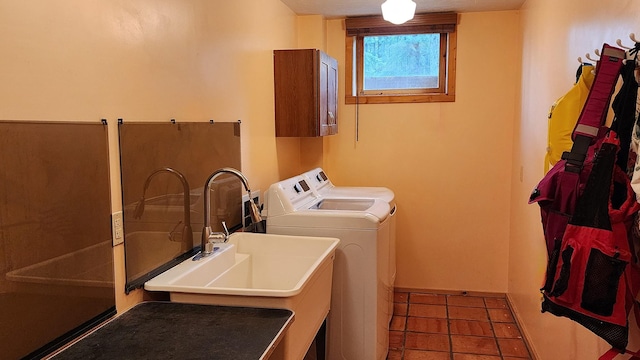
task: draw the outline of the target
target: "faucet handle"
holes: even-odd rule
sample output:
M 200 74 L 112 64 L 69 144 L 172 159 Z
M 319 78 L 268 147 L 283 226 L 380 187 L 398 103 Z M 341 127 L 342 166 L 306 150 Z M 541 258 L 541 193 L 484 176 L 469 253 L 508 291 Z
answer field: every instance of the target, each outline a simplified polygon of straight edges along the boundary
M 230 235 L 228 228 L 225 221 L 222 221 L 222 226 L 224 230 L 225 240 L 226 243 L 227 239 Z
M 225 221 L 222 221 L 222 225 L 224 230 L 223 232 L 210 232 L 210 227 L 208 235 L 205 235 L 207 240 L 209 243 L 214 242 L 227 242 L 228 238 L 230 234 Z

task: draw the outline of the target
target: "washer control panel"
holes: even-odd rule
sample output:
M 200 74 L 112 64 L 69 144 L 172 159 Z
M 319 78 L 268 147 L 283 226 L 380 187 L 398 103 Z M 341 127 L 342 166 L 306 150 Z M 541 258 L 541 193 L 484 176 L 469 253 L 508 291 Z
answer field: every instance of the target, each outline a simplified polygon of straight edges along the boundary
M 302 180 L 298 181 L 294 186 L 294 190 L 298 193 L 303 193 L 311 190 L 310 189 L 310 188 L 306 181 L 307 180 Z

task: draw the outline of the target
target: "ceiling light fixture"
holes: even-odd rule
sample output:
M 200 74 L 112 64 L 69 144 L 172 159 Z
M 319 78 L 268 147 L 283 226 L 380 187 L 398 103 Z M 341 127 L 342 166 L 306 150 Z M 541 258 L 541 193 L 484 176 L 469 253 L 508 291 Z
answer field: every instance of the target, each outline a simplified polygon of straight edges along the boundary
M 415 13 L 416 5 L 415 1 L 409 0 L 386 0 L 381 6 L 381 8 L 384 20 L 385 20 L 397 25 L 402 24 L 409 20 L 413 19 Z

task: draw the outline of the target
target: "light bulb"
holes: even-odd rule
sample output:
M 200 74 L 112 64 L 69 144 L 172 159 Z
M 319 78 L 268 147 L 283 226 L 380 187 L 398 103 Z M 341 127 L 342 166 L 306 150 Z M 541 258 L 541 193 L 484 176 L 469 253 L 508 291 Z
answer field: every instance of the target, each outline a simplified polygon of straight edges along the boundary
M 384 20 L 385 20 L 397 25 L 402 24 L 409 20 L 413 19 L 415 13 L 416 5 L 415 1 L 409 0 L 386 0 L 381 6 L 381 8 Z

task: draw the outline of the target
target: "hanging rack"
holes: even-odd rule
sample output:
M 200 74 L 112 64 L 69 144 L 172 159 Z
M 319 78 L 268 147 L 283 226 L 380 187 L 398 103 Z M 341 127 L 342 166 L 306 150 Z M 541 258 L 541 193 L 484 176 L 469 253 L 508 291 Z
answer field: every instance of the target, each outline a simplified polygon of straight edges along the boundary
M 621 48 L 627 50 L 633 50 L 637 47 L 640 46 L 640 41 L 636 40 L 635 33 L 631 33 L 629 34 L 629 38 L 633 43 L 634 41 L 634 45 L 633 47 L 629 47 L 622 44 L 622 40 L 620 39 L 616 39 L 616 44 Z M 591 57 L 592 56 L 588 53 L 584 55 L 587 59 L 593 62 L 597 62 L 598 60 Z M 601 56 L 600 50 L 595 48 L 594 52 L 597 57 Z M 582 57 L 578 57 L 578 62 L 583 63 Z
M 577 60 L 580 64 L 583 64 L 583 61 L 581 57 L 578 57 Z
M 621 39 L 616 39 L 616 43 L 619 47 L 624 49 L 627 50 L 631 50 L 635 49 L 638 45 L 639 41 L 635 38 L 635 33 L 630 33 L 629 36 L 630 40 L 634 42 L 635 46 L 633 47 L 628 47 L 623 45 Z M 595 62 L 598 60 L 593 59 L 589 53 L 588 53 L 584 56 L 589 60 Z M 599 57 L 601 56 L 599 48 L 594 50 L 595 55 Z M 578 60 L 581 64 L 582 63 L 582 59 L 578 56 Z

